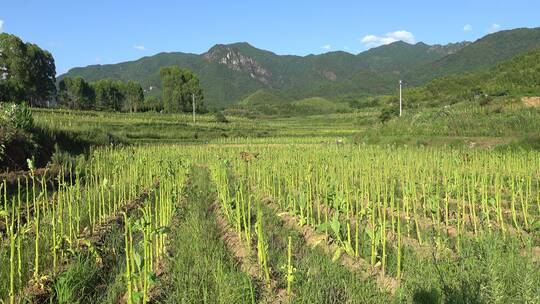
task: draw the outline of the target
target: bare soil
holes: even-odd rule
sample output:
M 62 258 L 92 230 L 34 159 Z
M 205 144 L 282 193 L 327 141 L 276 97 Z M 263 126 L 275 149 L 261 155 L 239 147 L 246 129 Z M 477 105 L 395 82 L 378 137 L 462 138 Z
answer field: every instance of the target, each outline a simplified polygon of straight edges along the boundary
M 267 198 L 262 201 L 269 206 L 283 221 L 288 228 L 296 230 L 301 233 L 307 244 L 314 248 L 318 248 L 328 255 L 333 256 L 340 249 L 338 245 L 331 241 L 329 238 L 322 234 L 316 232 L 313 228 L 306 225 L 302 226 L 298 226 L 296 218 L 285 212 L 280 212 L 279 207 L 271 200 Z M 370 278 L 374 278 L 381 290 L 394 294 L 398 287 L 398 281 L 391 277 L 386 276 L 380 272 L 378 268 L 372 266 L 366 261 L 360 257 L 354 258 L 344 253 L 338 258 L 341 265 L 350 271 L 358 274 L 361 278 L 365 280 Z
M 257 281 L 262 282 L 264 281 L 263 272 L 261 268 L 252 255 L 248 251 L 238 236 L 237 232 L 231 227 L 221 211 L 217 202 L 214 205 L 214 210 L 216 217 L 216 221 L 223 239 L 229 250 L 234 256 L 240 267 L 240 270 L 246 273 Z M 276 280 L 272 279 L 264 295 L 260 302 L 263 303 L 288 303 L 288 298 L 287 293 L 285 289 L 279 288 Z
M 540 107 L 540 97 L 523 97 L 522 100 L 525 106 L 530 107 Z

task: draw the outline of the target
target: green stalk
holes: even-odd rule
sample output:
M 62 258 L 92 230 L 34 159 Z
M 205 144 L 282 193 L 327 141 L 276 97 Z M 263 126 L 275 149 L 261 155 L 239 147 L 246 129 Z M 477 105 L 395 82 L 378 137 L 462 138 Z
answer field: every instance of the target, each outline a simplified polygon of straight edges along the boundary
M 125 274 L 128 303 L 132 304 L 132 295 L 131 272 L 131 256 L 130 237 L 129 220 L 126 213 L 122 212 L 124 220 L 124 234 L 125 246 L 126 270 Z
M 21 195 L 21 188 L 20 179 L 17 180 L 18 185 L 17 214 L 17 231 L 18 235 L 17 240 L 17 254 L 18 264 L 17 262 L 18 277 L 19 285 L 22 285 L 22 239 L 21 241 L 23 234 L 21 227 L 21 208 L 22 204 Z
M 6 227 L 9 227 L 10 249 L 10 281 L 9 294 L 10 304 L 14 304 L 15 300 L 15 241 L 14 224 L 12 220 L 10 224 L 8 221 L 8 217 L 6 217 Z
M 34 271 L 33 276 L 35 281 L 37 282 L 39 278 L 39 251 L 40 231 L 40 227 L 39 223 L 40 219 L 40 208 L 37 204 L 36 200 L 35 187 L 35 180 L 34 176 L 33 171 L 31 171 L 32 187 L 35 216 L 34 221 L 35 219 L 35 250 L 34 255 L 35 253 L 34 266 Z
M 292 239 L 290 235 L 288 238 L 288 254 L 287 275 L 287 293 L 290 297 L 292 294 L 292 284 L 294 280 L 294 270 L 292 264 Z
M 401 219 L 400 221 L 401 216 L 398 215 L 397 218 L 397 249 L 396 247 L 397 253 L 397 270 L 396 268 L 397 274 L 396 276 L 399 283 L 401 279 Z M 396 199 L 396 207 L 399 212 L 400 209 L 400 201 Z

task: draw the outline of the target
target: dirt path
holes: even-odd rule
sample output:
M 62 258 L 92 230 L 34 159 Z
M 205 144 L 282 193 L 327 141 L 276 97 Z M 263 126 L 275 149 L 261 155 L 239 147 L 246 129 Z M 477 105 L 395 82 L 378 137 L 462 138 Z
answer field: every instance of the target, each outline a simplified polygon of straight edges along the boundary
M 198 303 L 202 302 L 223 303 L 248 303 L 260 301 L 263 288 L 258 280 L 252 277 L 259 271 L 250 264 L 240 262 L 236 256 L 247 257 L 246 253 L 241 250 L 230 250 L 229 242 L 234 239 L 229 232 L 224 239 L 222 223 L 216 217 L 214 204 L 216 197 L 209 176 L 208 169 L 200 166 L 194 166 L 184 189 L 184 202 L 178 210 L 168 238 L 169 256 L 165 260 L 166 275 L 157 282 L 158 291 L 152 299 L 154 303 Z

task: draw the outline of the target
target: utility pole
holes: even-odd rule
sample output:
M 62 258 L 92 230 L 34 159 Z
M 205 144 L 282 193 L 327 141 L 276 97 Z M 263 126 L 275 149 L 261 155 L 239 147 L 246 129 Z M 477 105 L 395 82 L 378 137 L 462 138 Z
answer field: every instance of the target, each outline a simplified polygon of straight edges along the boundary
M 193 93 L 192 94 L 192 100 L 193 116 L 193 124 L 195 124 L 195 111 L 196 113 L 195 97 Z
M 399 80 L 399 117 L 403 116 L 402 115 L 402 80 Z

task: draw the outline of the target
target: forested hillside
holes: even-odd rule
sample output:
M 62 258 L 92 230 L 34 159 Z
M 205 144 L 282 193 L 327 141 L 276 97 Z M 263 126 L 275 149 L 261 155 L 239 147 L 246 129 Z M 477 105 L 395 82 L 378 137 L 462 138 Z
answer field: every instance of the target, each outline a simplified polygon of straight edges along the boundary
M 510 30 L 502 31 L 490 34 L 459 50 L 453 54 L 442 58 L 426 65 L 417 68 L 406 75 L 408 82 L 412 84 L 420 84 L 435 78 L 451 74 L 457 74 L 474 70 L 491 67 L 502 61 L 510 59 L 540 46 L 540 28 L 521 28 Z
M 289 100 L 298 100 L 309 97 L 322 97 L 338 101 L 345 96 L 363 97 L 367 95 L 391 93 L 395 88 L 397 80 L 402 79 L 410 86 L 422 85 L 435 78 L 493 67 L 498 63 L 524 53 L 540 45 L 540 28 L 503 31 L 491 34 L 472 43 L 464 42 L 442 45 L 430 45 L 419 43 L 413 45 L 400 41 L 374 48 L 356 55 L 344 52 L 331 52 L 319 55 L 298 56 L 280 55 L 256 48 L 247 43 L 223 44 L 216 45 L 203 54 L 169 53 L 162 53 L 135 61 L 109 65 L 97 65 L 73 69 L 63 76 L 81 76 L 89 81 L 107 78 L 139 81 L 148 94 L 158 96 L 160 91 L 159 67 L 175 65 L 192 70 L 199 76 L 205 93 L 205 100 L 209 107 L 222 108 L 242 100 L 259 90 L 279 91 L 281 96 Z
M 253 47 L 247 43 L 239 43 L 227 45 L 216 45 L 202 55 L 179 53 L 164 53 L 142 58 L 136 61 L 110 65 L 97 65 L 73 69 L 58 78 L 80 76 L 90 81 L 106 78 L 138 81 L 149 94 L 160 95 L 159 67 L 173 65 L 193 70 L 200 77 L 205 93 L 205 100 L 210 106 L 221 107 L 240 101 L 258 90 L 264 89 L 278 91 L 288 98 L 297 99 L 313 96 L 329 96 L 352 92 L 360 94 L 377 94 L 389 91 L 399 75 L 414 67 L 439 59 L 466 45 L 466 43 L 446 46 L 431 46 L 421 43 L 413 45 L 402 42 L 398 42 L 379 47 L 357 55 L 344 52 L 332 52 L 320 55 L 297 56 L 279 55 Z

